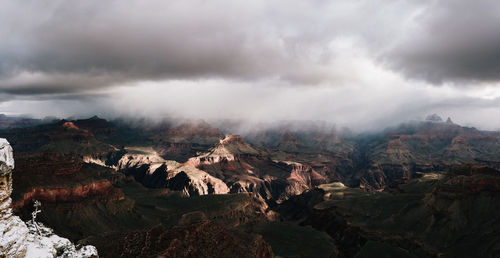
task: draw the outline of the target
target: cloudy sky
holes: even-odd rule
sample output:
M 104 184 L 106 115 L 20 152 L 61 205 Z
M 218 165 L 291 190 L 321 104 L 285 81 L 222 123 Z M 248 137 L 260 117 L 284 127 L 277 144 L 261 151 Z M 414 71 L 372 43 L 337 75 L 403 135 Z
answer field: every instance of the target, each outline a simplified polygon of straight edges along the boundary
M 51 116 L 86 116 L 96 114 L 106 117 L 120 116 L 161 118 L 165 116 L 212 119 L 242 119 L 250 121 L 304 120 L 322 120 L 358 128 L 377 128 L 435 113 L 452 117 L 455 122 L 487 129 L 500 129 L 500 72 L 500 1 L 470 0 L 431 1 L 423 0 L 312 0 L 194 1 L 188 0 L 86 1 L 0 0 L 0 112 L 10 114 L 28 114 L 36 117 Z

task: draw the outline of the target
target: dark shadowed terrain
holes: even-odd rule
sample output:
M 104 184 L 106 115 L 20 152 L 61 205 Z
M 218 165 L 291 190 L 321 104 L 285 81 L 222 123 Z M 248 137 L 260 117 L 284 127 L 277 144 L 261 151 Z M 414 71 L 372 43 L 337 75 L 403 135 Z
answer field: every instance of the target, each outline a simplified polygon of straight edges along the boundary
M 120 120 L 109 121 L 96 117 L 80 120 L 37 121 L 13 119 L 1 127 L 0 137 L 8 139 L 14 150 L 16 166 L 13 175 L 13 205 L 17 214 L 28 220 L 34 200 L 42 201 L 41 221 L 54 229 L 56 233 L 77 242 L 96 246 L 101 257 L 447 257 L 500 257 L 499 233 L 500 209 L 500 133 L 465 127 L 430 116 L 427 120 L 405 124 L 372 134 L 358 134 L 323 126 L 307 126 L 307 131 L 285 123 L 272 129 L 254 129 L 243 135 L 235 135 L 226 128 L 217 128 L 203 121 L 167 122 L 148 125 Z

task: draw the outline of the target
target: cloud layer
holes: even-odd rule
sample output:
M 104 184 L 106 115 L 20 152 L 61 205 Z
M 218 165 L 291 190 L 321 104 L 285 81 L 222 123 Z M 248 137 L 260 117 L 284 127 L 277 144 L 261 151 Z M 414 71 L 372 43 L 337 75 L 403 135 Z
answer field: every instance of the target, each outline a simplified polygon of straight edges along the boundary
M 138 1 L 26 1 L 0 0 L 0 111 L 39 115 L 85 115 L 89 114 L 162 116 L 169 115 L 209 118 L 243 118 L 253 120 L 306 119 L 323 119 L 341 124 L 377 127 L 394 121 L 438 111 L 455 115 L 465 122 L 492 127 L 499 126 L 481 118 L 485 110 L 496 115 L 499 94 L 500 62 L 500 3 L 492 0 L 466 1 L 395 0 L 383 1 L 341 1 L 261 0 L 242 2 L 224 0 L 204 1 Z

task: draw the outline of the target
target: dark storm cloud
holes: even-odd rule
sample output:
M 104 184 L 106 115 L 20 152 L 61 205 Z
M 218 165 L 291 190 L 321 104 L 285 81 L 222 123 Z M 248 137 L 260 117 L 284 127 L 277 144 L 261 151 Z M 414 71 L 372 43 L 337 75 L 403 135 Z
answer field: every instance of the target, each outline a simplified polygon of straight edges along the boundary
M 416 28 L 408 32 L 404 40 L 388 51 L 384 57 L 393 68 L 402 72 L 409 77 L 423 79 L 436 84 L 440 84 L 444 82 L 450 82 L 460 85 L 467 85 L 485 82 L 496 82 L 500 80 L 500 2 L 493 0 L 483 0 L 475 1 L 460 0 L 456 1 L 436 1 L 432 4 L 427 6 L 420 14 L 415 17 Z
M 338 61 L 339 50 L 331 50 L 331 42 L 347 37 L 359 40 L 358 48 L 367 50 L 366 57 L 373 58 L 378 57 L 391 68 L 413 78 L 423 79 L 435 83 L 450 81 L 495 81 L 500 79 L 500 48 L 499 17 L 500 3 L 496 1 L 418 1 L 414 0 L 400 1 L 254 1 L 248 2 L 222 1 L 18 1 L 0 0 L 0 92 L 27 95 L 93 91 L 106 87 L 140 81 L 178 79 L 191 80 L 212 78 L 253 81 L 273 78 L 292 85 L 343 84 L 344 75 L 361 73 Z
M 74 73 L 51 73 L 49 74 L 37 71 L 35 73 L 24 71 L 18 73 L 15 75 L 1 81 L 0 86 L 0 91 L 4 93 L 15 95 L 36 95 L 67 93 L 72 93 L 85 92 L 92 93 L 92 90 L 95 90 L 103 86 L 107 86 L 119 82 L 124 82 L 128 78 L 115 74 Z
M 298 23 L 312 19 L 310 14 L 294 17 L 281 16 L 277 21 L 273 15 L 280 16 L 282 11 L 273 8 L 298 8 L 302 5 L 307 8 L 318 7 L 304 3 L 288 5 L 284 2 L 275 6 L 267 6 L 258 0 L 255 4 L 247 3 L 241 6 L 230 1 L 74 1 L 32 1 L 26 2 L 0 1 L 0 32 L 3 36 L 0 42 L 0 88 L 6 92 L 22 94 L 93 89 L 129 81 L 171 79 L 217 78 L 252 80 L 271 77 L 310 82 L 322 81 L 317 72 L 323 65 L 309 55 L 310 50 L 322 56 L 323 47 L 318 47 L 323 41 L 313 23 L 304 25 Z M 43 78 L 39 81 L 26 79 L 34 74 Z M 296 12 L 301 9 L 293 9 L 290 14 Z

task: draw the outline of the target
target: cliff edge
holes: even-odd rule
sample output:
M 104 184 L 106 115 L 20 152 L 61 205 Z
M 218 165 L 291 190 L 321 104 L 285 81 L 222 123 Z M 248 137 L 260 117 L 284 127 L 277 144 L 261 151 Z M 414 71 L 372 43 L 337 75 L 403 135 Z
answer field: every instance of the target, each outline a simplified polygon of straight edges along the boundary
M 12 148 L 6 139 L 0 137 L 0 257 L 98 257 L 97 249 L 93 246 L 84 246 L 78 249 L 68 239 L 60 237 L 54 234 L 52 230 L 33 220 L 26 223 L 22 221 L 19 217 L 14 215 L 12 211 L 12 202 L 11 198 L 12 188 L 12 172 L 14 168 L 14 161 Z M 36 217 L 36 211 L 33 216 Z

